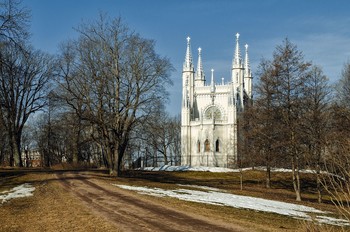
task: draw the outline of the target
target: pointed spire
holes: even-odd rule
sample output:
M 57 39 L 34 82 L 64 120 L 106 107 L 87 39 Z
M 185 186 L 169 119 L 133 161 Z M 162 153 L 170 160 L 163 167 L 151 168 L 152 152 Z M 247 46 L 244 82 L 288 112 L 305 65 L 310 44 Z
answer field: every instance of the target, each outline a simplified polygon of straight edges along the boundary
M 245 47 L 245 58 L 244 62 L 245 76 L 248 77 L 250 76 L 250 66 L 248 54 L 248 44 L 246 44 Z
M 239 43 L 239 38 L 240 34 L 238 32 L 236 35 L 236 45 L 234 57 L 233 62 L 233 68 L 236 68 L 240 66 L 241 64 L 241 57 Z
M 187 47 L 185 59 L 184 65 L 184 69 L 188 69 L 186 70 L 192 69 L 193 66 L 192 61 L 191 47 L 190 44 L 190 37 L 187 37 Z
M 198 57 L 197 70 L 197 74 L 196 72 L 197 77 L 196 79 L 204 80 L 204 75 L 201 56 L 201 50 L 202 50 L 199 46 L 198 51 Z
M 215 92 L 214 76 L 214 69 L 211 69 L 211 92 Z

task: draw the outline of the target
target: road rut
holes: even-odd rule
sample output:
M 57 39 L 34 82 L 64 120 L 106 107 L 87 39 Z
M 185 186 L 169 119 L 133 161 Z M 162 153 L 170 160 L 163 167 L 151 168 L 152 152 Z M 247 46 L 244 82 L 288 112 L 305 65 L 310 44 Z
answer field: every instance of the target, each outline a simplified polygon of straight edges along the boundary
M 224 231 L 246 231 L 238 226 L 215 220 L 191 213 L 176 210 L 166 205 L 162 205 L 146 200 L 141 195 L 135 194 L 103 182 L 94 177 L 87 174 L 73 173 L 61 173 L 56 175 L 65 189 L 73 193 L 79 200 L 83 201 L 88 208 L 94 213 L 102 216 L 115 225 L 120 231 Z

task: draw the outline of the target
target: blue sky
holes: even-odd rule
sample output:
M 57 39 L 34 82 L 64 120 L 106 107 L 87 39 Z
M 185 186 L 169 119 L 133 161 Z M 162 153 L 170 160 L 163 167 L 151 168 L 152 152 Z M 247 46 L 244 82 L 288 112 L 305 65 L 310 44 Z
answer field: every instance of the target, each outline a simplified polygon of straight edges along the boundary
M 219 82 L 223 76 L 227 81 L 230 76 L 230 70 L 235 42 L 235 33 L 240 32 L 241 51 L 244 51 L 244 44 L 249 43 L 249 56 L 253 75 L 262 57 L 270 59 L 274 50 L 287 36 L 304 53 L 305 59 L 322 67 L 324 72 L 333 83 L 339 79 L 344 63 L 349 61 L 350 55 L 350 1 L 344 0 L 245 0 L 125 0 L 27 0 L 22 3 L 31 10 L 32 16 L 31 26 L 32 42 L 35 47 L 53 54 L 57 53 L 59 44 L 67 39 L 73 39 L 77 36 L 73 28 L 78 26 L 83 22 L 88 22 L 97 18 L 100 12 L 105 12 L 111 17 L 121 16 L 126 24 L 142 36 L 156 41 L 156 51 L 161 55 L 169 58 L 176 70 L 172 75 L 174 86 L 169 89 L 170 95 L 170 101 L 168 105 L 168 111 L 173 115 L 180 113 L 181 91 L 181 74 L 186 48 L 186 37 L 190 35 L 193 56 L 195 65 L 197 60 L 197 48 L 201 46 L 204 71 L 208 79 L 211 68 L 215 69 L 215 79 Z

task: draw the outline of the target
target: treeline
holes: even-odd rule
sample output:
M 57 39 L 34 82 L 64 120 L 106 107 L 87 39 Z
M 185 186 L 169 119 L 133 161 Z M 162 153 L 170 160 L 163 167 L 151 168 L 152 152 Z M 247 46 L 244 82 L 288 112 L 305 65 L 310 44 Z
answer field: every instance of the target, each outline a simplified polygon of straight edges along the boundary
M 314 171 L 318 195 L 318 201 L 322 202 L 322 193 L 326 192 L 332 196 L 332 200 L 343 210 L 344 215 L 349 219 L 348 206 L 350 171 L 350 87 L 350 63 L 345 64 L 339 81 L 331 84 L 320 67 L 305 60 L 301 51 L 290 40 L 286 39 L 281 44 L 277 46 L 271 59 L 262 59 L 258 68 L 255 90 L 254 102 L 243 114 L 239 122 L 242 135 L 240 143 L 241 159 L 240 166 L 266 166 L 266 187 L 271 188 L 271 167 L 291 168 L 292 172 L 292 179 L 297 201 L 300 201 L 302 189 L 300 171 L 302 169 L 309 169 Z
M 160 157 L 164 163 L 170 162 L 174 164 L 179 162 L 179 137 L 180 123 L 178 117 L 170 117 L 163 108 L 168 98 L 167 88 L 172 85 L 170 74 L 173 68 L 168 58 L 161 56 L 155 52 L 155 41 L 144 38 L 130 29 L 120 18 L 110 18 L 102 13 L 98 19 L 88 24 L 82 24 L 76 28 L 79 35 L 77 39 L 62 41 L 59 54 L 52 56 L 31 47 L 28 29 L 30 21 L 30 12 L 21 6 L 21 2 L 14 0 L 2 0 L 0 4 L 0 126 L 1 130 L 0 159 L 2 165 L 18 166 L 29 165 L 22 158 L 24 153 L 24 159 L 30 150 L 35 149 L 39 152 L 42 166 L 49 166 L 64 162 L 76 164 L 85 163 L 108 167 L 111 173 L 119 174 L 123 166 L 130 165 L 137 158 L 143 156 L 146 163 L 157 162 Z

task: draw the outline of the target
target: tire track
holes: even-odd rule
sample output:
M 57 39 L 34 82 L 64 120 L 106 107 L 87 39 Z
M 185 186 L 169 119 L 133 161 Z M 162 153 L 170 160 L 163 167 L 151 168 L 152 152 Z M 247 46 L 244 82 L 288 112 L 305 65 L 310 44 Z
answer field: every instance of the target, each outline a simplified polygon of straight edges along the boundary
M 121 212 L 118 212 L 112 204 L 108 203 L 103 203 L 103 201 L 100 202 L 94 199 L 99 197 L 101 195 L 90 192 L 85 191 L 85 194 L 82 193 L 65 178 L 59 177 L 61 182 L 67 191 L 71 191 L 81 200 L 86 203 L 89 208 L 94 212 L 96 212 L 106 218 L 113 223 L 119 228 L 123 229 L 123 231 L 140 231 L 141 227 L 143 231 L 147 230 L 142 225 L 142 223 L 138 223 L 134 221 L 130 221 L 130 218 L 125 215 Z
M 67 191 L 71 191 L 90 208 L 94 211 L 102 215 L 115 224 L 124 231 L 224 231 L 242 231 L 229 225 L 225 226 L 218 224 L 189 215 L 183 212 L 178 211 L 145 201 L 123 191 L 116 187 L 113 191 L 107 189 L 91 181 L 85 176 L 70 173 L 69 175 L 55 174 Z

